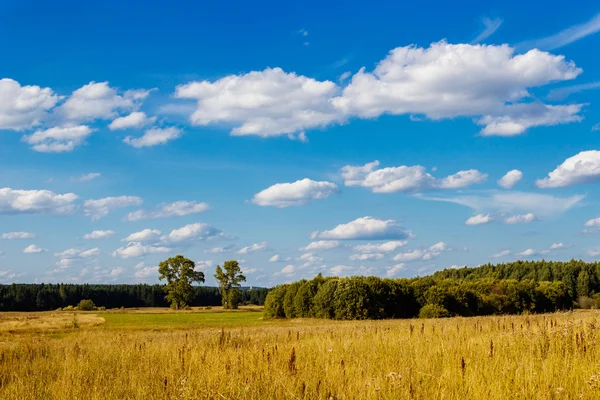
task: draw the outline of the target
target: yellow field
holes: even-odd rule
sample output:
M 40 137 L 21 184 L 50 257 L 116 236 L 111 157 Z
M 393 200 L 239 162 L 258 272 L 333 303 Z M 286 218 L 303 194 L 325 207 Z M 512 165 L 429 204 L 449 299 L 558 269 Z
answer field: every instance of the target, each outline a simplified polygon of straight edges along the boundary
M 73 313 L 0 313 L 0 399 L 96 399 L 101 400 L 148 399 L 600 399 L 600 321 L 596 312 L 579 312 L 531 316 L 344 322 L 317 320 L 263 321 L 257 312 L 226 312 L 216 309 L 209 312 L 191 313 L 79 313 L 74 328 Z M 151 318 L 163 318 L 154 325 Z M 178 323 L 179 318 L 187 318 L 186 323 Z

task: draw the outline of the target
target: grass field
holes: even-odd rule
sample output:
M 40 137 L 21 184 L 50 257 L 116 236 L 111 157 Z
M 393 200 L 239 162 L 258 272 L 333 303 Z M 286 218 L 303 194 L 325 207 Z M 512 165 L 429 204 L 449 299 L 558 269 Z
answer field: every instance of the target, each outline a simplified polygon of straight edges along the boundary
M 600 320 L 594 311 L 529 316 L 458 318 L 438 320 L 400 320 L 344 322 L 320 320 L 269 321 L 255 308 L 231 312 L 216 309 L 174 313 L 159 309 L 88 313 L 1 313 L 0 318 L 0 399 L 394 399 L 600 399 Z

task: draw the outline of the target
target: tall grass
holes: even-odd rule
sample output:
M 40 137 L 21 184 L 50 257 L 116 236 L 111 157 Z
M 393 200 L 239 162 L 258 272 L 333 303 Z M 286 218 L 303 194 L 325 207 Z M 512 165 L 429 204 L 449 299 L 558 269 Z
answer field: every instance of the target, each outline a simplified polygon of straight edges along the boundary
M 600 321 L 595 311 L 527 316 L 458 318 L 438 320 L 397 320 L 342 322 L 318 320 L 299 320 L 229 328 L 208 327 L 178 331 L 120 330 L 81 327 L 65 336 L 6 334 L 0 337 L 0 399 L 115 399 L 432 399 L 600 399 Z

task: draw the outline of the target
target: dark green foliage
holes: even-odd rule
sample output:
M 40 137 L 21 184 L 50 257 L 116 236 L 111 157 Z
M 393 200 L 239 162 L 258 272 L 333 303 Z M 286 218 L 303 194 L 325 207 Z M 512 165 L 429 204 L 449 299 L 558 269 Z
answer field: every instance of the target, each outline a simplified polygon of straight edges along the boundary
M 324 278 L 320 275 L 309 281 L 302 281 L 280 286 L 268 295 L 265 306 L 265 317 L 311 317 L 349 320 L 356 319 L 411 318 L 415 317 L 430 318 L 458 316 L 493 315 L 547 312 L 572 309 L 575 296 L 579 294 L 587 306 L 597 303 L 593 294 L 599 292 L 598 282 L 599 264 L 587 264 L 581 261 L 572 261 L 568 263 L 540 262 L 519 262 L 514 263 L 440 271 L 429 277 L 406 279 L 384 279 L 375 277 Z
M 168 282 L 164 290 L 168 293 L 165 297 L 172 307 L 177 310 L 187 308 L 194 297 L 194 292 L 192 284 L 196 282 L 200 283 L 205 281 L 203 272 L 195 270 L 195 263 L 181 255 L 177 255 L 164 261 L 160 262 L 158 270 L 159 274 L 159 281 L 164 279 Z
M 0 285 L 0 311 L 46 311 L 78 304 L 82 299 L 91 299 L 96 305 L 108 308 L 130 307 L 166 307 L 170 305 L 164 297 L 165 291 L 165 285 L 155 285 L 139 284 L 131 285 L 121 284 L 117 285 L 83 284 L 12 284 L 10 285 Z M 193 299 L 188 305 L 193 306 L 216 306 L 221 305 L 221 297 L 219 289 L 215 287 L 207 287 L 193 286 Z M 246 288 L 241 290 L 241 304 L 263 305 L 269 289 L 264 288 Z
M 240 290 L 241 282 L 246 281 L 245 277 L 242 273 L 238 261 L 234 260 L 224 262 L 222 269 L 218 264 L 216 268 L 216 272 L 214 276 L 218 280 L 222 299 L 222 304 L 225 309 L 237 309 L 240 302 Z

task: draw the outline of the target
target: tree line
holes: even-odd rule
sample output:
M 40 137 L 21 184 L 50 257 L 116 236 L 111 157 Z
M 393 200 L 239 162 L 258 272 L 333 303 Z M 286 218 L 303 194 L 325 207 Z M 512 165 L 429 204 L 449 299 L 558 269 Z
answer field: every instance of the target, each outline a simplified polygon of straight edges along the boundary
M 10 285 L 0 285 L 0 311 L 42 311 L 53 310 L 71 305 L 75 306 L 82 300 L 88 299 L 93 301 L 95 305 L 108 308 L 133 307 L 169 307 L 170 303 L 165 297 L 165 291 L 166 285 L 128 284 L 109 285 L 105 284 L 12 284 Z M 217 306 L 222 304 L 221 290 L 217 287 L 210 287 L 192 286 L 192 294 L 189 306 Z M 240 288 L 240 304 L 248 304 L 263 305 L 269 289 L 261 288 Z
M 358 276 L 345 278 L 317 276 L 311 280 L 304 280 L 277 286 L 270 291 L 265 301 L 265 316 L 275 318 L 288 318 L 311 317 L 347 320 L 352 319 L 365 319 L 466 316 L 549 312 L 577 307 L 600 307 L 600 264 L 573 260 L 566 262 L 549 262 L 543 261 L 518 262 L 494 265 L 490 264 L 474 268 L 449 269 L 437 272 L 430 276 L 407 279 L 391 279 Z

